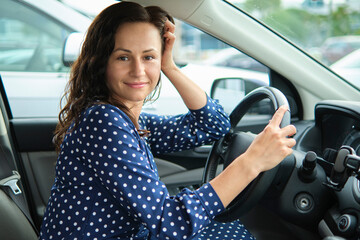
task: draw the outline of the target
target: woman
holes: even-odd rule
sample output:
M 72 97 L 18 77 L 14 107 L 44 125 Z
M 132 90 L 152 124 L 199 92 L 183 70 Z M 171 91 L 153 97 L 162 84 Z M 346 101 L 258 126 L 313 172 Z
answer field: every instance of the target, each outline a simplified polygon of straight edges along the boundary
M 128 2 L 122 2 L 110 6 L 99 14 L 90 26 L 79 57 L 72 67 L 72 73 L 68 86 L 67 103 L 60 113 L 55 139 L 55 143 L 59 153 L 56 169 L 56 176 L 41 229 L 41 239 L 207 239 L 218 236 L 218 231 L 225 231 L 221 238 L 228 236 L 228 239 L 253 239 L 243 226 L 236 223 L 226 224 L 214 223 L 213 218 L 220 212 L 261 172 L 272 168 L 291 152 L 296 141 L 286 137 L 294 134 L 296 130 L 292 125 L 280 130 L 279 125 L 286 108 L 280 108 L 264 131 L 257 137 L 247 151 L 236 159 L 229 167 L 209 183 L 194 191 L 186 189 L 175 196 L 169 196 L 166 187 L 160 180 L 151 151 L 161 153 L 193 148 L 216 140 L 229 131 L 229 120 L 221 106 L 211 99 L 193 82 L 181 73 L 174 63 L 172 56 L 172 50 L 175 40 L 173 19 L 163 10 L 157 7 L 144 8 L 137 4 Z M 159 86 L 161 70 L 167 76 L 178 92 L 189 109 L 189 113 L 172 117 L 151 115 L 141 112 L 143 103 L 153 96 Z

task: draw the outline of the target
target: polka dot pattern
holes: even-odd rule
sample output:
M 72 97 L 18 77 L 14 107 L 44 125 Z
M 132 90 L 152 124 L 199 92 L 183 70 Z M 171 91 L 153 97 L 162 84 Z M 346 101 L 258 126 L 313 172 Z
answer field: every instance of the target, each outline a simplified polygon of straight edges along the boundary
M 255 239 L 248 231 L 244 226 L 243 224 L 238 221 L 231 222 L 227 223 L 219 223 L 221 222 L 211 221 L 213 222 L 200 231 L 200 233 L 196 235 L 193 239 L 194 240 L 253 240 Z
M 151 146 L 152 151 L 158 154 L 183 150 L 192 148 L 206 144 L 208 144 L 222 136 L 229 131 L 230 125 L 228 117 L 224 112 L 221 106 L 217 104 L 217 100 L 215 100 L 208 98 L 208 104 L 201 109 L 191 111 L 184 115 L 172 116 L 160 116 L 144 113 L 141 114 L 140 121 L 141 125 L 146 126 L 146 129 L 152 133 L 148 139 Z
M 218 104 L 209 97 L 207 105 L 201 109 L 173 117 L 151 115 L 142 113 L 139 122 L 142 128 L 152 131 L 149 137 L 140 137 L 133 124 L 125 114 L 114 106 L 105 104 L 96 104 L 89 108 L 81 115 L 79 123 L 76 127 L 71 126 L 69 132 L 63 141 L 55 170 L 56 176 L 41 228 L 40 239 L 191 239 L 212 223 L 212 219 L 225 208 L 209 183 L 194 191 L 186 189 L 174 196 L 170 196 L 164 184 L 160 180 L 151 150 L 160 153 L 184 150 L 210 142 L 224 135 L 229 129 L 229 119 Z

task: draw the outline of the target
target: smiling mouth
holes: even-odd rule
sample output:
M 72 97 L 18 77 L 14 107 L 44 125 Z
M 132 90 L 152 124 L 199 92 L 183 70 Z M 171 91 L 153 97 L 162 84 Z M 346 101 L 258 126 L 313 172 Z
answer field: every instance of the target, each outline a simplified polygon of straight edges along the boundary
M 141 88 L 145 86 L 146 84 L 147 86 L 147 83 L 141 82 L 137 83 L 127 83 L 125 84 L 132 88 Z

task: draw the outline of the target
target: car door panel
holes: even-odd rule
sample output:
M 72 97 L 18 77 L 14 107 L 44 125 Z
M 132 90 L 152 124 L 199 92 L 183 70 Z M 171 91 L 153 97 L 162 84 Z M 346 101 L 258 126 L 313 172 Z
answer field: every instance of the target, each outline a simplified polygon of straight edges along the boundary
M 25 152 L 32 151 L 30 152 L 43 151 L 54 151 L 55 149 L 53 143 L 52 144 L 53 134 L 57 123 L 57 119 L 31 119 L 33 118 L 26 119 L 17 119 L 11 119 L 10 123 L 19 152 Z
M 35 204 L 36 213 L 38 220 L 41 221 L 50 195 L 51 188 L 54 182 L 55 172 L 55 167 L 57 156 L 55 151 L 39 151 L 37 152 L 22 152 L 20 156 L 24 167 L 25 172 L 24 176 L 29 186 L 28 185 L 33 201 L 34 206 Z

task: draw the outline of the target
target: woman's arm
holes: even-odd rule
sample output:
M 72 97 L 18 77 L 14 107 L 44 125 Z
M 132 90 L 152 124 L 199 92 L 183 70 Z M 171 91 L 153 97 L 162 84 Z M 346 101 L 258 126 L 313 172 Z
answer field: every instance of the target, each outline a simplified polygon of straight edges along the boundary
M 224 111 L 221 105 L 218 104 L 217 101 L 207 97 L 207 104 L 202 108 L 195 110 L 191 110 L 186 114 L 182 114 L 174 116 L 160 116 L 143 112 L 140 117 L 140 125 L 151 132 L 148 138 L 152 151 L 157 154 L 160 154 L 194 148 L 205 144 L 209 144 L 225 135 L 230 129 L 230 121 L 228 116 Z
M 205 92 L 196 84 L 184 74 L 181 71 L 176 65 L 173 60 L 172 51 L 175 40 L 175 36 L 174 33 L 175 29 L 175 25 L 168 20 L 165 24 L 165 33 L 163 37 L 166 38 L 165 45 L 165 49 L 162 58 L 162 71 L 172 83 L 179 93 L 183 100 L 186 106 L 190 109 L 194 110 L 199 109 L 206 105 L 207 98 Z
M 287 107 L 280 107 L 274 115 L 272 119 L 263 132 L 258 135 L 245 153 L 239 156 L 219 175 L 209 182 L 218 195 L 225 207 L 255 178 L 262 172 L 271 169 L 281 162 L 286 156 L 292 153 L 292 148 L 296 143 L 294 139 L 287 137 L 293 135 L 297 132 L 293 124 L 280 129 L 279 125 L 285 112 L 287 111 Z M 178 91 L 186 105 L 190 109 L 199 109 L 206 105 L 206 95 L 204 91 L 191 80 L 184 75 L 176 66 L 172 58 L 172 49 L 175 39 L 174 31 L 175 27 L 171 22 L 167 21 L 165 25 L 166 29 L 164 36 L 166 38 L 165 49 L 162 59 L 162 70 Z

